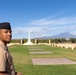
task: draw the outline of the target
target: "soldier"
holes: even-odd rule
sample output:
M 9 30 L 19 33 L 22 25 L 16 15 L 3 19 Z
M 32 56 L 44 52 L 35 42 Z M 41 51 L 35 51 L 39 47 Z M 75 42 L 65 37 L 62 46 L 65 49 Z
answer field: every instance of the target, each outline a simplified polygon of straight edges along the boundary
M 10 43 L 12 35 L 12 32 L 11 27 L 9 22 L 2 22 L 4 23 L 0 23 L 0 75 L 23 75 L 19 72 L 15 72 L 15 70 L 13 62 L 12 57 L 9 52 L 8 49 L 7 44 Z

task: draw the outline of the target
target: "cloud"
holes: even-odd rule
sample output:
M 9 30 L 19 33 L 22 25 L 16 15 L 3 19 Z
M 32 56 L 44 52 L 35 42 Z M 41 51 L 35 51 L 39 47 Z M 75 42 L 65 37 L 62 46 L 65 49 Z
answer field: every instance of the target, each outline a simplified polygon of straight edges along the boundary
M 13 28 L 13 33 L 16 34 L 22 34 L 26 33 L 31 32 L 31 33 L 39 36 L 40 35 L 41 36 L 53 34 L 55 33 L 55 34 L 59 32 L 68 31 L 72 31 L 70 32 L 74 31 L 72 32 L 76 31 L 76 17 L 67 17 L 65 18 L 60 18 L 56 19 L 58 18 L 54 19 L 50 19 L 46 18 L 38 20 L 34 20 L 34 21 L 28 23 L 29 26 L 23 27 L 21 27 Z
M 60 18 L 51 20 L 53 19 L 50 20 L 46 19 L 35 20 L 28 24 L 33 25 L 50 25 L 54 26 L 55 25 L 59 25 L 70 24 L 75 23 L 76 25 L 76 17 L 68 17 L 64 18 Z
M 76 25 L 71 25 L 73 26 L 68 26 L 70 27 L 66 26 L 62 29 L 64 30 L 72 30 L 76 29 Z
M 12 30 L 14 34 L 19 34 L 28 33 L 28 32 L 41 34 L 47 32 L 45 31 L 49 31 L 49 29 L 41 27 L 19 27 L 17 28 L 13 28 Z

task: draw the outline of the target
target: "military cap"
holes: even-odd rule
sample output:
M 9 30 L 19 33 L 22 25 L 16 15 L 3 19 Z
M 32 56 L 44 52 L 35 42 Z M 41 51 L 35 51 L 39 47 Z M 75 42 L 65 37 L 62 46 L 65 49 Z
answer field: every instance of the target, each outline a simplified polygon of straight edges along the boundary
M 3 22 L 1 23 L 0 24 L 0 29 L 6 29 L 11 30 L 11 27 L 9 22 Z

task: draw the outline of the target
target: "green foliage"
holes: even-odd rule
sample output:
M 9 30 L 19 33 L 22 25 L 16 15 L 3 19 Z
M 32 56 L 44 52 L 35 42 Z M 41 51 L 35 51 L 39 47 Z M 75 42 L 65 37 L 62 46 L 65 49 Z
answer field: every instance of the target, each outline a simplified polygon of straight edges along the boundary
M 21 39 L 13 39 L 12 38 L 11 43 L 21 43 Z M 27 39 L 22 39 L 22 43 L 26 43 L 27 41 Z
M 76 38 L 71 38 L 68 40 L 64 38 L 60 38 L 52 39 L 50 38 L 51 43 L 66 43 L 67 42 L 76 43 Z M 37 41 L 37 43 L 49 43 L 49 39 L 36 39 Z M 13 39 L 12 38 L 11 43 L 21 43 L 21 39 Z M 22 39 L 22 43 L 26 43 L 28 40 L 29 39 Z M 35 39 L 31 39 L 32 43 L 35 43 Z
M 37 39 L 38 43 L 49 43 L 49 39 Z
M 72 43 L 76 43 L 76 38 L 70 38 L 70 40 Z
M 58 39 L 57 37 L 56 39 L 52 39 L 52 42 L 55 43 L 62 43 L 66 42 L 66 39 L 64 38 L 60 38 Z

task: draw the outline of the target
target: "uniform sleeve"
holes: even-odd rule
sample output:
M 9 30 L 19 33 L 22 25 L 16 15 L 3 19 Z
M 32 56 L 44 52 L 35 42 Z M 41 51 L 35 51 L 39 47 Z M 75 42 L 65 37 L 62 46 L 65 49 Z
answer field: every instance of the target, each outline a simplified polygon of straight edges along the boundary
M 5 71 L 6 65 L 6 60 L 5 51 L 4 50 L 0 50 L 0 71 Z

